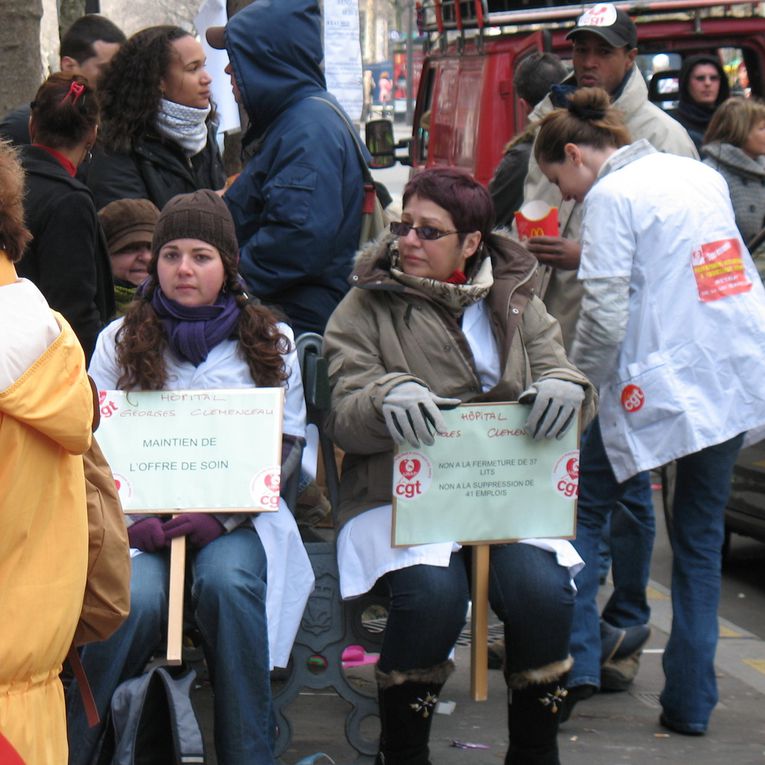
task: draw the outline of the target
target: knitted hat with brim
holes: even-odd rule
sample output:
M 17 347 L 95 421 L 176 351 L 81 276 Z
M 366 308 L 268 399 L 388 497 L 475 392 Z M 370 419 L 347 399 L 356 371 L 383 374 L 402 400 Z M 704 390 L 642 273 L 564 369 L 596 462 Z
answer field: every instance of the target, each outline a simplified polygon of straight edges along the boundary
M 144 199 L 122 199 L 111 202 L 99 211 L 98 216 L 106 238 L 109 255 L 114 255 L 128 246 L 139 243 L 151 243 L 155 227 L 160 214 L 158 209 L 151 201 Z
M 163 245 L 177 239 L 198 239 L 215 247 L 220 253 L 222 259 L 230 264 L 236 265 L 238 261 L 238 245 L 233 220 L 225 203 L 219 195 L 210 190 L 205 189 L 186 194 L 178 195 L 169 200 L 163 208 L 156 225 L 152 241 L 152 254 L 155 258 Z

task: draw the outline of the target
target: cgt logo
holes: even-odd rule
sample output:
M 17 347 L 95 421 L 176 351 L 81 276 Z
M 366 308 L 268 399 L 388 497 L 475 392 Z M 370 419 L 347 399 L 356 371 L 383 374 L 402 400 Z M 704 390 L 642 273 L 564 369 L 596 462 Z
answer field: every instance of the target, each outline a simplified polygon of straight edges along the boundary
M 394 480 L 393 493 L 397 499 L 406 500 L 412 500 L 423 494 L 429 489 L 431 481 L 431 465 L 427 458 L 419 452 L 407 452 L 396 456 L 394 466 Z
M 105 390 L 99 390 L 99 409 L 102 417 L 111 417 L 118 409 L 117 405 L 112 401 L 108 401 L 107 398 L 108 392 Z
M 560 457 L 554 466 L 552 478 L 556 492 L 567 498 L 574 498 L 578 496 L 579 460 L 579 450 L 568 452 Z
M 621 394 L 621 403 L 626 412 L 631 413 L 639 411 L 644 405 L 646 397 L 642 389 L 638 385 L 631 384 L 624 387 Z
M 251 479 L 250 486 L 250 495 L 258 507 L 267 510 L 278 510 L 280 493 L 280 481 L 281 473 L 279 469 L 272 468 L 262 470 Z

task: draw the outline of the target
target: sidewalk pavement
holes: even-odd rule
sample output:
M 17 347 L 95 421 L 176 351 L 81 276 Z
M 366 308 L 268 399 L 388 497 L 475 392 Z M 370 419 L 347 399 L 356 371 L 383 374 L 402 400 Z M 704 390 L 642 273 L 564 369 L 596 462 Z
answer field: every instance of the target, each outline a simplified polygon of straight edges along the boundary
M 663 684 L 661 658 L 670 627 L 671 609 L 668 590 L 652 582 L 650 592 L 652 611 L 652 635 L 643 654 L 639 673 L 630 692 L 600 694 L 576 706 L 570 720 L 562 726 L 559 738 L 562 765 L 610 765 L 668 763 L 682 765 L 765 765 L 765 641 L 721 619 L 717 662 L 720 699 L 705 737 L 688 737 L 666 731 L 658 725 L 660 709 L 658 698 Z M 489 700 L 480 704 L 469 700 L 469 649 L 466 630 L 456 653 L 457 670 L 442 690 L 441 702 L 455 702 L 450 714 L 435 715 L 431 735 L 431 760 L 434 765 L 489 765 L 504 762 L 507 739 L 506 688 L 500 671 L 489 672 Z M 303 692 L 287 709 L 294 733 L 291 744 L 280 760 L 283 765 L 295 765 L 301 758 L 323 751 L 338 765 L 370 763 L 372 758 L 356 759 L 356 753 L 345 740 L 344 727 L 347 704 L 331 690 Z M 216 764 L 211 735 L 212 705 L 208 686 L 196 691 L 195 700 L 209 745 L 210 763 Z M 367 666 L 348 670 L 356 684 L 371 694 L 375 693 L 373 667 Z M 379 729 L 377 720 L 371 717 L 362 724 L 363 734 L 374 739 Z M 451 744 L 455 741 L 488 745 L 488 749 L 460 749 Z M 499 637 L 501 628 L 495 624 L 489 631 Z M 600 597 L 608 598 L 609 588 L 604 586 Z

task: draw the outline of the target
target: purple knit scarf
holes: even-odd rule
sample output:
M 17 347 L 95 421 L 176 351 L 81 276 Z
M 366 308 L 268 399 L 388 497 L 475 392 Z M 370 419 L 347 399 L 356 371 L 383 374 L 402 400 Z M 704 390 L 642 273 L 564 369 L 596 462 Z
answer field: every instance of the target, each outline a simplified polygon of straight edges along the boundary
M 161 288 L 157 285 L 151 300 L 151 304 L 161 322 L 170 346 L 176 354 L 197 366 L 205 361 L 211 349 L 233 335 L 239 321 L 240 309 L 232 295 L 221 293 L 213 305 L 189 307 L 184 306 L 164 295 Z

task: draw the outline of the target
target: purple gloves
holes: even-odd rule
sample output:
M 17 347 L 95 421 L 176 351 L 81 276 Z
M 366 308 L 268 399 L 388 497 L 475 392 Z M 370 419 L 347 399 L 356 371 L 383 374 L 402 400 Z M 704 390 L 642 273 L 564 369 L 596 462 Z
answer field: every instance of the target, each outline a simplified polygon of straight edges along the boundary
M 166 545 L 166 538 L 162 523 L 157 517 L 149 517 L 140 520 L 129 526 L 128 531 L 129 543 L 131 548 L 136 548 L 145 552 L 157 552 L 163 549 Z
M 206 513 L 191 513 L 179 515 L 165 522 L 163 527 L 164 535 L 167 541 L 185 535 L 190 546 L 197 549 L 202 548 L 225 533 L 225 528 L 214 516 Z

